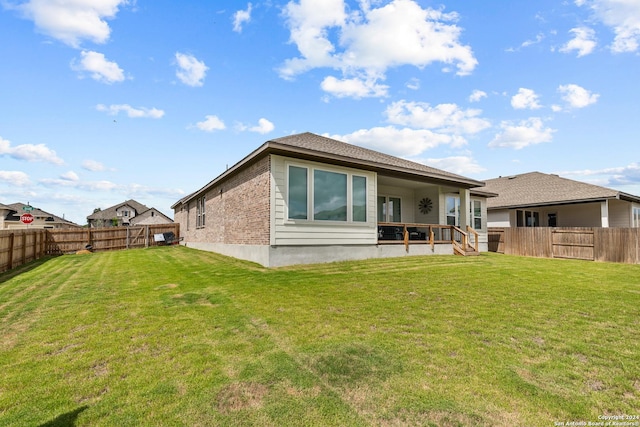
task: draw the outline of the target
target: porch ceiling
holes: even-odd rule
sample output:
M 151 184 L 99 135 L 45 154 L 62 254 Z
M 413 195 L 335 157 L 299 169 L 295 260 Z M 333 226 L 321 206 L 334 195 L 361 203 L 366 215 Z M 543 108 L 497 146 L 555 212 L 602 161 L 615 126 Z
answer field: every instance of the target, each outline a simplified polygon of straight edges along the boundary
M 418 181 L 414 180 L 408 180 L 400 178 L 380 175 L 378 175 L 378 185 L 398 187 L 412 189 L 412 190 L 428 188 L 441 187 L 446 191 L 449 189 L 454 190 L 452 187 L 439 186 L 438 184 L 431 183 Z M 455 191 L 459 190 L 456 187 Z

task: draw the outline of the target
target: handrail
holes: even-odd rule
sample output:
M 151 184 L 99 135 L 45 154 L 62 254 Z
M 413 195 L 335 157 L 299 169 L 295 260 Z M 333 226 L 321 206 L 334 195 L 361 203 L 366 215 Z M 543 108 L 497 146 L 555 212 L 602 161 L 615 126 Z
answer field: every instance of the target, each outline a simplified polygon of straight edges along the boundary
M 467 226 L 467 232 L 456 226 L 439 224 L 411 223 L 380 222 L 376 224 L 380 227 L 395 227 L 396 229 L 394 237 L 387 240 L 379 238 L 378 240 L 387 243 L 396 244 L 403 243 L 408 252 L 410 243 L 417 243 L 421 242 L 430 244 L 433 248 L 436 243 L 450 243 L 462 252 L 472 248 L 477 252 L 478 250 L 479 233 L 471 227 Z M 415 231 L 409 232 L 409 228 L 417 228 L 418 236 L 422 238 L 412 238 Z
M 467 231 L 469 234 L 474 236 L 473 239 L 473 243 L 474 241 L 473 247 L 476 252 L 478 252 L 479 235 L 477 231 L 473 228 L 471 226 L 467 225 Z

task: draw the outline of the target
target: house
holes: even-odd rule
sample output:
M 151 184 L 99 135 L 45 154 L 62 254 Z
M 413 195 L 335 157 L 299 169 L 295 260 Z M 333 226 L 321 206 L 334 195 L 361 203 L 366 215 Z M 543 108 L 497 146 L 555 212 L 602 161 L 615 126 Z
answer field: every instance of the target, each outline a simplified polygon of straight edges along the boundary
M 8 205 L 0 204 L 0 229 L 9 229 L 44 228 L 48 229 L 69 228 L 76 228 L 81 226 L 65 219 L 26 204 L 20 203 L 14 203 Z M 31 214 L 33 218 L 32 222 L 28 224 L 21 221 L 21 216 L 27 213 Z
M 488 227 L 640 227 L 640 197 L 603 187 L 564 178 L 557 175 L 538 172 L 532 172 L 486 180 L 484 190 L 498 194 L 498 196 L 487 200 L 488 220 Z
M 131 199 L 103 210 L 97 210 L 86 218 L 90 227 L 95 228 L 117 226 L 124 226 L 143 225 L 172 223 L 173 220 L 154 208 L 150 208 L 134 200 Z
M 256 262 L 264 266 L 276 266 L 358 259 L 439 253 L 451 254 L 462 246 L 464 254 L 469 249 L 460 242 L 472 243 L 480 251 L 487 251 L 486 216 L 486 198 L 492 195 L 481 190 L 482 182 L 413 162 L 310 133 L 302 133 L 268 141 L 204 186 L 173 204 L 175 221 L 180 223 L 182 244 Z

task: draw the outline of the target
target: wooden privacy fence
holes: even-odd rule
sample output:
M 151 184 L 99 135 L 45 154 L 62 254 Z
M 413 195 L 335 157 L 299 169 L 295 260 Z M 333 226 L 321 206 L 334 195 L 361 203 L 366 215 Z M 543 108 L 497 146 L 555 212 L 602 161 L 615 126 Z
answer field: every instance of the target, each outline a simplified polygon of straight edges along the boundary
M 47 237 L 46 230 L 40 229 L 29 230 L 25 229 L 12 231 L 8 230 L 0 230 L 0 273 L 23 264 L 40 258 L 46 254 L 46 241 Z
M 85 249 L 89 244 L 93 251 L 117 250 L 135 248 L 142 248 L 162 244 L 166 242 L 156 242 L 154 238 L 155 234 L 173 233 L 177 240 L 179 233 L 179 223 L 171 223 L 125 227 L 85 228 L 63 229 L 38 229 L 0 230 L 0 272 L 8 270 L 46 255 L 57 255 L 76 252 Z
M 489 251 L 507 254 L 536 257 L 577 259 L 607 262 L 616 262 L 636 264 L 640 262 L 640 228 L 564 228 L 542 227 L 519 227 L 515 228 L 488 228 L 488 239 Z

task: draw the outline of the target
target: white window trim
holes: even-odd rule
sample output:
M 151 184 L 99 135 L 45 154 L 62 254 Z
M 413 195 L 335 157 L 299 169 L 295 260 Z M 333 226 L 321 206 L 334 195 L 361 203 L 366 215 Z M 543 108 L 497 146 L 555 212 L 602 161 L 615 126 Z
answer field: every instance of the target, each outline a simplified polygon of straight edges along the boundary
M 339 167 L 334 167 L 330 165 L 318 165 L 306 163 L 285 161 L 285 191 L 283 195 L 285 202 L 285 223 L 290 224 L 316 224 L 347 225 L 351 226 L 358 225 L 366 225 L 370 223 L 369 206 L 370 200 L 369 189 L 372 184 L 372 177 L 364 173 Z M 314 214 L 314 171 L 318 170 L 326 172 L 344 174 L 347 178 L 347 217 L 346 221 L 327 220 L 316 220 L 313 218 Z M 289 218 L 289 174 L 291 166 L 306 169 L 307 171 L 307 219 L 303 219 Z M 366 198 L 365 202 L 366 210 L 366 216 L 365 221 L 353 221 L 353 177 L 360 177 L 365 178 L 366 190 Z
M 635 228 L 640 228 L 640 206 L 636 205 L 632 205 L 631 213 L 632 217 L 632 227 Z
M 403 221 L 404 201 L 402 196 L 388 193 L 382 194 L 376 194 L 376 203 L 377 204 L 378 197 L 384 197 L 388 204 L 389 198 L 400 199 L 400 221 L 391 221 L 389 218 L 389 214 L 387 211 L 386 217 L 384 221 L 380 221 L 378 222 L 398 223 L 402 223 Z M 376 220 L 378 221 L 378 216 L 377 218 L 378 210 L 378 206 L 376 205 Z
M 455 213 L 454 226 L 459 228 L 460 224 L 461 213 L 460 211 L 462 208 L 461 198 L 459 194 L 451 193 L 447 193 L 449 194 L 445 194 L 444 207 L 445 211 L 444 220 L 446 226 L 448 223 L 449 214 L 448 210 L 448 206 L 447 202 L 450 197 L 457 200 Z

